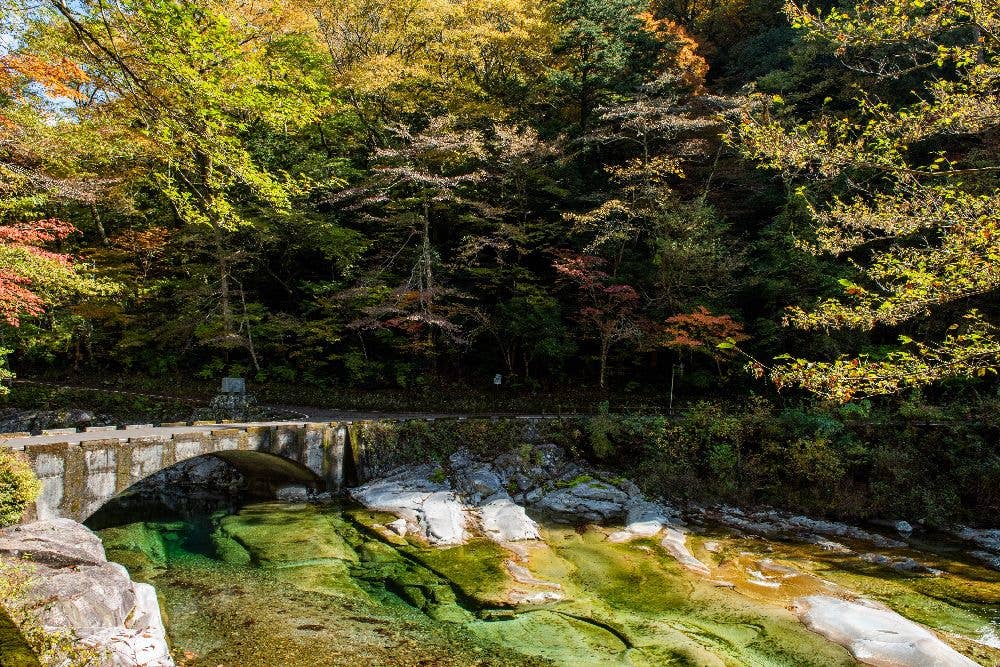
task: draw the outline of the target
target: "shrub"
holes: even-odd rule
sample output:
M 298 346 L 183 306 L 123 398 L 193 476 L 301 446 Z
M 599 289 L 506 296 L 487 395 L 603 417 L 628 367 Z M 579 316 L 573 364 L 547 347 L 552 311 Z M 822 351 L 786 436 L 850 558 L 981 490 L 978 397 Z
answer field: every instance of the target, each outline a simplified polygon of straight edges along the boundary
M 29 504 L 37 498 L 41 489 L 41 485 L 35 476 L 27 459 L 23 454 L 0 446 L 0 526 L 10 525 L 18 522 Z

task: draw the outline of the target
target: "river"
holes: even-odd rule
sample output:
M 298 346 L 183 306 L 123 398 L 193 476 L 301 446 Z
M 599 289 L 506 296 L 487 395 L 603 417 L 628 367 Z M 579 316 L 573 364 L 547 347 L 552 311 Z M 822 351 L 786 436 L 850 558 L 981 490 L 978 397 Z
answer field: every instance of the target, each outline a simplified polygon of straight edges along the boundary
M 641 539 L 619 545 L 606 540 L 613 526 L 542 524 L 542 540 L 520 546 L 518 577 L 540 590 L 559 591 L 562 601 L 510 606 L 510 590 L 519 584 L 511 574 L 507 549 L 483 539 L 458 547 L 428 548 L 376 529 L 393 518 L 343 503 L 324 505 L 259 503 L 182 519 L 127 523 L 99 531 L 110 558 L 125 565 L 134 578 L 156 586 L 178 665 L 253 667 L 340 665 L 810 665 L 857 665 L 848 650 L 805 628 L 791 609 L 795 599 L 819 593 L 862 595 L 936 631 L 948 644 L 981 665 L 1000 665 L 1000 573 L 965 560 L 946 542 L 926 541 L 916 550 L 893 550 L 890 557 L 913 556 L 925 570 L 902 573 L 878 561 L 879 550 L 860 545 L 868 560 L 812 544 L 766 539 L 707 524 L 688 540 L 692 553 L 712 568 L 710 577 L 686 571 L 657 541 Z

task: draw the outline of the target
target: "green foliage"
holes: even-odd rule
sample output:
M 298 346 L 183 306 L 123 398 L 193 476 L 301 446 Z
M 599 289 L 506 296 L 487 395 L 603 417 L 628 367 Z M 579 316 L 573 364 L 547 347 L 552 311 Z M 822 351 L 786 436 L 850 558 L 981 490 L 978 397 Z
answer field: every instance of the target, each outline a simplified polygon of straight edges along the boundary
M 784 174 L 805 203 L 815 223 L 814 235 L 800 243 L 810 252 L 849 258 L 858 275 L 840 279 L 841 295 L 822 299 L 808 307 L 790 305 L 784 323 L 807 330 L 898 328 L 939 315 L 934 334 L 919 341 L 904 334 L 895 348 L 876 355 L 865 351 L 819 362 L 784 354 L 773 369 L 755 362 L 756 373 L 769 373 L 779 387 L 792 384 L 837 400 L 892 393 L 954 377 L 993 374 L 1000 363 L 1000 346 L 995 325 L 974 303 L 1000 288 L 996 211 L 1000 191 L 991 175 L 997 167 L 995 159 L 965 145 L 948 146 L 955 135 L 984 138 L 996 128 L 989 120 L 1000 106 L 996 80 L 1000 71 L 999 12 L 995 3 L 978 0 L 917 3 L 901 0 L 821 13 L 789 1 L 786 8 L 795 28 L 880 85 L 851 95 L 857 102 L 848 113 L 824 107 L 803 123 L 787 112 L 783 96 L 752 95 L 741 121 L 733 124 L 732 134 L 744 155 Z M 912 95 L 891 95 L 893 84 L 905 84 L 919 71 Z
M 18 522 L 29 505 L 35 501 L 41 490 L 41 486 L 32 469 L 30 463 L 22 453 L 6 448 L 0 448 L 0 526 L 12 525 Z

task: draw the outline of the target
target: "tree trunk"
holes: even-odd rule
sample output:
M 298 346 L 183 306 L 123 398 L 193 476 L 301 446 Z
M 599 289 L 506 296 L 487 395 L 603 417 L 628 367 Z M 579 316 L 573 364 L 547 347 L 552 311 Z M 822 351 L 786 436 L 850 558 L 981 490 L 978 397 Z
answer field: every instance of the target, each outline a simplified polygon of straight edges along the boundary
M 101 246 L 108 246 L 108 238 L 96 203 L 90 203 L 90 210 L 92 217 L 99 239 Z
M 227 337 L 233 333 L 233 329 L 228 260 L 224 250 L 223 231 L 219 223 L 212 221 L 215 243 L 215 249 L 220 281 L 220 303 L 224 332 Z
M 214 246 L 220 282 L 220 306 L 223 323 L 223 333 L 225 338 L 231 338 L 234 332 L 229 279 L 229 268 L 227 256 L 225 251 L 223 223 L 218 216 L 214 201 L 215 197 L 212 184 L 212 175 L 213 165 L 211 156 L 202 154 L 200 157 L 202 194 L 204 205 L 204 211 L 209 220 L 213 230 Z
M 605 387 L 605 383 L 607 360 L 609 354 L 610 342 L 602 340 L 601 345 L 599 375 L 599 386 L 602 391 Z

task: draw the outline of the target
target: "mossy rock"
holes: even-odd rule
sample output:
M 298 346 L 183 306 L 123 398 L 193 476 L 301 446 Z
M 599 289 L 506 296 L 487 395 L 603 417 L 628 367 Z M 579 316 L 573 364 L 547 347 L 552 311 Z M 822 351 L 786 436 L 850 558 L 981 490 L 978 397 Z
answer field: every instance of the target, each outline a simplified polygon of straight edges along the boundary
M 250 552 L 234 539 L 220 530 L 216 530 L 212 535 L 212 540 L 218 559 L 228 564 L 236 566 L 250 566 L 252 559 Z
M 162 533 L 142 522 L 139 522 L 102 530 L 100 536 L 109 560 L 120 563 L 126 567 L 133 576 L 147 580 L 166 567 L 167 557 L 167 549 Z
M 269 505 L 256 505 L 242 511 L 238 514 L 223 518 L 220 523 L 220 530 L 222 535 L 239 543 L 250 553 L 253 562 L 269 566 L 335 559 L 353 562 L 358 561 L 358 556 L 351 544 L 340 535 L 342 531 L 353 537 L 353 529 L 349 524 L 330 513 L 325 513 L 318 509 L 303 510 Z
M 483 539 L 476 539 L 466 544 L 452 547 L 427 549 L 411 547 L 404 549 L 408 555 L 448 580 L 467 597 L 484 606 L 506 603 L 506 594 L 511 581 L 505 566 L 509 553 L 502 547 L 491 541 Z

